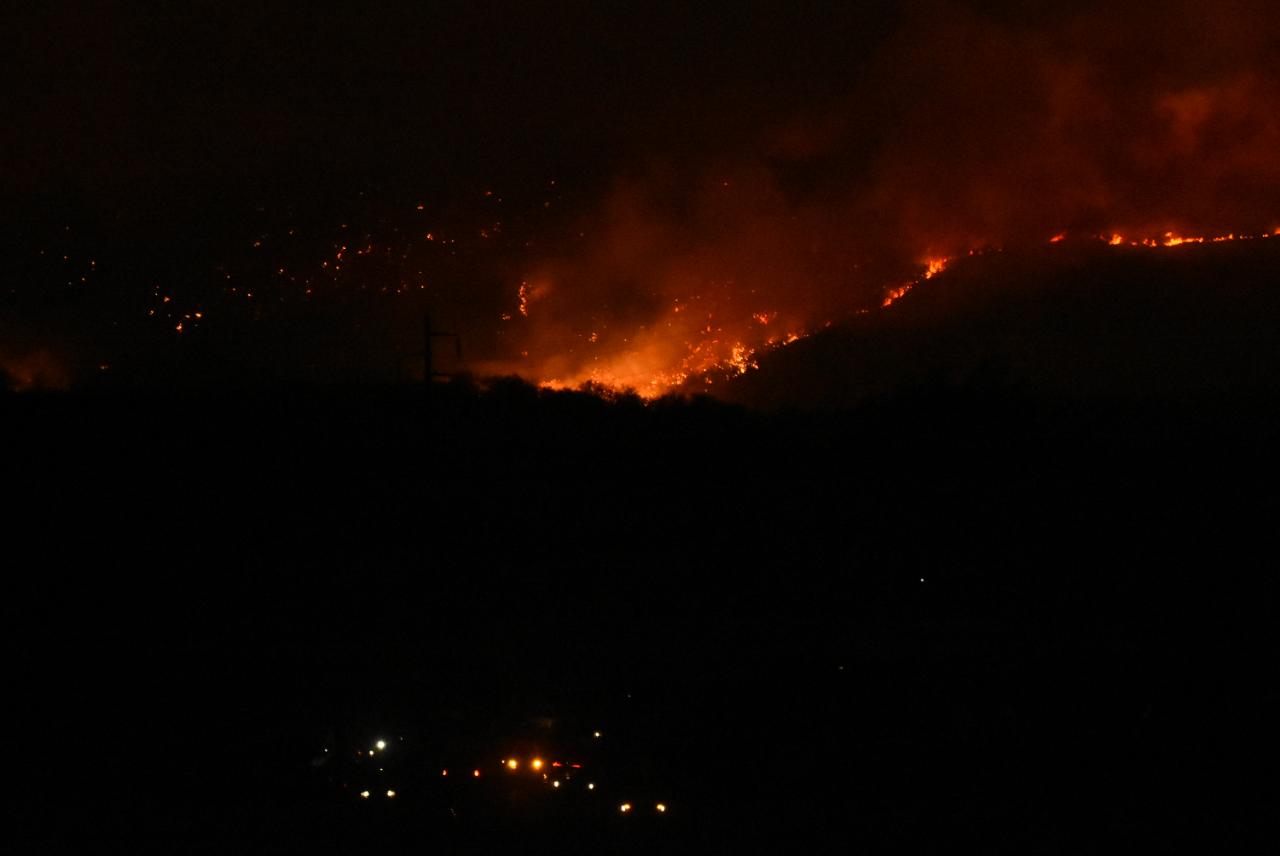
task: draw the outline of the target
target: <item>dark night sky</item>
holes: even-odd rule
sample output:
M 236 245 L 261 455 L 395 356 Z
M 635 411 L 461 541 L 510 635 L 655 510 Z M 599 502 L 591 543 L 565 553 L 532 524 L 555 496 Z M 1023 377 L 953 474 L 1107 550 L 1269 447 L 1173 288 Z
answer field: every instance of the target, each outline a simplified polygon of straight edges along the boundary
M 788 4 L 634 4 L 390 3 L 384 4 L 199 2 L 179 4 L 49 3 L 18 28 L 16 105 L 5 125 L 6 187 L 29 190 L 63 186 L 92 193 L 176 197 L 232 182 L 321 181 L 339 186 L 371 176 L 406 178 L 458 174 L 476 178 L 573 168 L 591 175 L 641 151 L 719 148 L 725 135 L 744 132 L 744 120 L 782 115 L 840 91 L 898 18 L 892 2 L 864 4 L 856 8 L 798 7 Z
M 1257 3 L 1202 4 L 1023 4 L 1004 2 L 641 4 L 390 3 L 362 5 L 326 3 L 50 3 L 24 14 L 7 28 L 14 37 L 3 137 L 5 191 L 84 193 L 107 207 L 136 199 L 178 204 L 215 190 L 261 196 L 282 185 L 345 188 L 371 178 L 407 182 L 455 177 L 484 182 L 570 173 L 599 182 L 650 158 L 689 163 L 763 155 L 773 163 L 820 160 L 826 183 L 842 185 L 901 167 L 885 148 L 908 149 L 905 168 L 931 175 L 942 164 L 980 174 L 983 152 L 1004 133 L 1080 168 L 1082 181 L 1108 179 L 1107 146 L 1060 151 L 1053 123 L 1085 137 L 1107 124 L 1138 137 L 1148 130 L 1135 108 L 1169 93 L 1236 86 L 1239 100 L 1263 95 L 1274 81 L 1276 32 Z M 1254 112 L 1236 108 L 1242 133 L 1271 141 Z M 1112 138 L 1113 158 L 1125 161 L 1124 146 Z M 939 134 L 951 146 L 944 158 L 937 149 Z

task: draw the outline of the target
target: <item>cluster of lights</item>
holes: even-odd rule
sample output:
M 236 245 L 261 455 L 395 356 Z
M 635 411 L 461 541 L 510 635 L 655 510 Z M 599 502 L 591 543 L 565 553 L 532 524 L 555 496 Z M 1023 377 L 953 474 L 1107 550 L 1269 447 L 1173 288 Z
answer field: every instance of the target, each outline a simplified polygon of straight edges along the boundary
M 628 814 L 632 812 L 634 807 L 630 802 L 623 802 L 619 807 L 620 812 L 624 814 Z M 655 803 L 655 811 L 660 814 L 665 814 L 667 810 L 666 804 L 661 802 Z
M 503 758 L 500 765 L 510 771 L 517 771 L 520 767 L 520 761 L 516 758 Z M 528 763 L 530 769 L 536 772 L 547 766 L 547 762 L 539 757 L 533 757 Z M 387 742 L 379 738 L 367 752 L 371 756 L 387 748 Z M 580 769 L 582 765 L 577 763 L 566 763 L 559 761 L 551 761 L 550 766 L 554 768 L 568 768 Z M 547 773 L 542 773 L 542 779 L 549 782 L 552 788 L 559 790 L 564 783 L 560 778 L 549 780 Z M 633 813 L 635 806 L 630 802 L 622 802 L 619 806 L 619 812 L 625 815 Z M 665 814 L 668 806 L 662 802 L 654 804 L 654 811 L 659 814 Z M 359 798 L 366 800 L 372 798 L 372 791 L 367 789 L 359 792 Z M 392 799 L 397 798 L 397 792 L 393 789 L 385 790 L 385 798 Z M 481 778 L 481 768 L 473 768 L 472 778 Z M 586 790 L 595 791 L 597 785 L 593 782 L 587 782 Z M 449 777 L 449 768 L 441 768 L 440 776 Z M 598 730 L 591 735 L 598 740 L 603 735 Z M 364 752 L 357 752 L 357 756 L 364 757 Z M 571 775 L 566 772 L 565 779 Z
M 529 761 L 529 768 L 536 772 L 541 771 L 548 765 L 543 759 L 535 757 Z M 520 760 L 513 758 L 501 760 L 501 765 L 509 770 L 516 771 L 520 766 Z M 566 763 L 559 761 L 554 761 L 549 764 L 553 768 L 561 768 L 568 767 L 574 769 L 581 769 L 582 765 L 579 763 Z M 474 775 L 479 776 L 479 771 L 477 770 Z
M 529 767 L 536 772 L 542 770 L 547 763 L 540 758 L 534 758 L 529 761 Z M 511 758 L 502 760 L 502 765 L 510 770 L 517 770 L 520 765 L 518 759 Z M 629 814 L 633 812 L 635 806 L 630 802 L 624 802 L 619 805 L 619 811 L 623 814 Z M 563 782 L 559 779 L 550 780 L 547 774 L 543 772 L 542 777 L 544 781 L 548 781 L 552 788 L 561 789 Z M 654 805 L 654 811 L 660 814 L 665 814 L 668 809 L 667 805 L 661 801 Z M 557 761 L 553 761 L 550 766 L 557 768 L 564 767 L 581 768 L 580 764 L 567 764 Z M 587 782 L 586 790 L 595 791 L 597 785 L 593 782 Z M 601 733 L 597 731 L 593 733 L 593 737 L 597 738 L 601 737 Z M 478 770 L 474 773 L 478 775 Z

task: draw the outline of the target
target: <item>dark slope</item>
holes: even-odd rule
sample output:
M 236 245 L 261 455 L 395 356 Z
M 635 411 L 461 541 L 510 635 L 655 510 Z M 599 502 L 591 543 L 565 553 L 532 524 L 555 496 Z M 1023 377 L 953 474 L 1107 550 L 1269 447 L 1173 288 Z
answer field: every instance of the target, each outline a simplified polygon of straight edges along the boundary
M 1065 243 L 1023 252 L 994 252 L 962 259 L 933 279 L 921 283 L 891 306 L 762 357 L 760 369 L 716 390 L 719 397 L 763 407 L 847 408 L 872 397 L 896 394 L 925 385 L 1011 388 L 1043 400 L 1083 401 L 1101 399 L 1167 403 L 1266 398 L 1280 392 L 1280 252 L 1280 238 L 1167 248 L 1137 248 Z

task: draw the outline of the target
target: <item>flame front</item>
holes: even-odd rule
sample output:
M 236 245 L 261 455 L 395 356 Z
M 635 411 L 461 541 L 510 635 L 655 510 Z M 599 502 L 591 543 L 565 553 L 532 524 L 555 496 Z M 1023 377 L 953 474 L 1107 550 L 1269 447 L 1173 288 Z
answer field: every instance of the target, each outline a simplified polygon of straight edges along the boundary
M 688 305 L 677 303 L 663 323 L 641 331 L 618 351 L 592 357 L 588 367 L 571 374 L 538 380 L 542 387 L 554 389 L 593 387 L 617 393 L 631 390 L 647 400 L 694 386 L 710 387 L 759 368 L 759 355 L 802 339 L 812 331 L 798 324 L 784 333 L 752 338 L 748 325 L 737 325 L 744 331 L 735 337 L 710 319 L 687 337 L 663 336 L 681 328 L 688 334 L 688 325 L 680 322 Z M 1150 249 L 1171 248 L 1189 244 L 1208 244 L 1280 237 L 1280 228 L 1259 234 L 1185 235 L 1169 230 L 1157 236 L 1131 238 L 1117 231 L 1089 238 L 1107 245 Z M 915 287 L 944 273 L 959 257 L 952 255 L 926 255 L 920 259 L 918 276 L 885 290 L 878 308 L 886 310 Z M 750 320 L 767 330 L 778 316 L 777 311 L 767 310 L 751 313 Z M 1069 237 L 1068 232 L 1060 232 L 1047 239 L 1048 244 L 1059 245 Z M 971 249 L 965 255 L 973 256 L 1001 250 L 984 246 Z M 868 309 L 853 309 L 851 314 L 867 314 Z M 599 337 L 593 332 L 588 341 L 594 345 Z
M 598 388 L 616 393 L 631 391 L 646 399 L 655 399 L 693 385 L 709 387 L 758 368 L 758 354 L 791 344 L 806 335 L 804 329 L 787 329 L 783 332 L 771 332 L 767 329 L 778 312 L 759 311 L 751 315 L 758 331 L 745 330 L 741 336 L 732 335 L 711 317 L 691 331 L 685 307 L 677 304 L 658 325 L 643 329 L 623 339 L 621 348 L 607 348 L 591 357 L 583 368 L 573 373 L 539 380 L 541 386 L 551 389 Z M 596 345 L 601 339 L 596 331 L 587 336 L 588 345 Z

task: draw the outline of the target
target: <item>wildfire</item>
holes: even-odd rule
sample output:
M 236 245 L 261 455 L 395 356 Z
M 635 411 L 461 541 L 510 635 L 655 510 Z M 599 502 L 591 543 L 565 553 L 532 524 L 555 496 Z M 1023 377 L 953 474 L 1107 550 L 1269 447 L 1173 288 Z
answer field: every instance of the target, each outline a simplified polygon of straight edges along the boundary
M 756 342 L 722 338 L 725 332 L 712 322 L 698 328 L 695 337 L 674 348 L 658 334 L 653 334 L 619 354 L 598 360 L 586 369 L 568 377 L 557 377 L 540 381 L 539 385 L 548 389 L 592 388 L 613 393 L 630 391 L 647 400 L 656 399 L 693 383 L 711 386 L 758 368 L 758 356 L 762 353 L 789 345 L 806 335 L 804 330 L 793 330 Z M 755 321 L 761 316 L 776 318 L 776 312 L 754 314 Z
M 631 240 L 617 240 L 598 253 L 606 276 L 565 264 L 577 279 L 541 270 L 540 246 L 562 246 L 531 213 L 495 220 L 494 208 L 503 198 L 492 191 L 479 191 L 485 207 L 444 217 L 419 202 L 411 225 L 287 221 L 254 228 L 238 252 L 206 274 L 213 285 L 199 288 L 183 281 L 150 284 L 141 310 L 175 337 L 200 340 L 202 327 L 283 314 L 291 302 L 364 300 L 360 293 L 408 296 L 407 308 L 447 304 L 474 272 L 482 279 L 498 269 L 506 283 L 497 302 L 485 304 L 503 323 L 503 353 L 521 356 L 494 363 L 496 373 L 517 372 L 542 386 L 554 389 L 588 387 L 610 395 L 629 390 L 648 400 L 681 390 L 710 387 L 757 369 L 762 355 L 793 343 L 818 328 L 800 288 L 793 302 L 788 286 L 804 283 L 805 273 L 783 264 L 759 270 L 749 262 L 735 268 L 691 251 L 689 260 L 646 251 L 635 256 Z M 1190 234 L 1169 230 L 1150 234 L 1119 228 L 1099 234 L 1058 230 L 1043 237 L 1051 246 L 1094 241 L 1110 246 L 1154 249 L 1280 236 L 1278 227 L 1264 233 Z M 938 277 L 966 253 L 964 248 L 935 244 L 875 298 L 837 310 L 853 316 L 887 309 L 921 283 Z M 32 386 L 30 368 L 0 368 L 0 379 L 16 389 Z M 640 323 L 633 317 L 631 283 L 646 283 L 638 300 Z M 573 246 L 589 246 L 593 233 L 575 228 Z M 528 279 L 504 278 L 519 263 Z M 97 262 L 86 254 L 87 274 L 97 271 Z M 1000 250 L 981 244 L 968 255 Z M 822 283 L 827 297 L 841 292 Z M 753 258 L 748 244 L 739 255 Z M 613 279 L 620 285 L 595 285 Z
M 881 308 L 886 308 L 903 296 L 915 285 L 914 281 L 888 290 L 881 304 Z
M 709 320 L 675 354 L 655 338 L 610 358 L 602 358 L 587 369 L 567 378 L 554 378 L 540 383 L 545 388 L 560 389 L 587 386 L 614 392 L 630 390 L 647 399 L 654 399 L 694 382 L 707 386 L 742 375 L 758 367 L 759 354 L 793 343 L 807 334 L 804 330 L 790 331 L 783 336 L 774 335 L 756 344 L 726 335 L 723 328 Z M 1185 235 L 1170 231 L 1151 237 L 1132 238 L 1119 233 L 1096 235 L 1092 238 L 1108 245 L 1144 248 L 1167 248 L 1185 245 L 1269 238 L 1280 235 L 1278 228 L 1269 233 L 1204 236 Z M 958 256 L 930 255 L 921 259 L 917 277 L 885 290 L 879 306 L 885 310 L 921 283 L 934 278 L 948 269 Z M 767 327 L 778 317 L 775 311 L 759 311 L 751 314 L 748 322 Z M 1049 244 L 1060 244 L 1069 238 L 1068 232 L 1059 232 L 1048 239 Z M 688 305 L 677 302 L 671 311 L 672 319 L 688 309 Z M 999 249 L 973 248 L 966 255 L 977 255 Z M 589 341 L 597 342 L 594 333 Z
M 1243 233 L 1230 233 L 1223 235 L 1206 235 L 1192 236 L 1182 235 L 1172 231 L 1166 231 L 1157 236 L 1128 239 L 1122 234 L 1098 235 L 1097 239 L 1113 246 L 1125 245 L 1135 247 L 1174 247 L 1187 244 L 1221 243 L 1235 241 L 1257 240 L 1280 236 L 1280 228 L 1276 228 L 1269 232 L 1255 234 Z
M 932 278 L 942 272 L 954 261 L 954 257 L 946 256 L 939 256 L 935 257 L 926 257 L 921 263 L 925 269 L 918 278 L 887 290 L 880 306 L 883 309 L 888 307 L 903 296 L 919 283 Z M 975 254 L 978 250 L 971 250 L 970 255 Z M 1054 241 L 1060 240 L 1060 237 L 1054 237 Z
M 1264 239 L 1280 236 L 1280 228 L 1258 234 L 1244 234 L 1230 233 L 1225 235 L 1207 236 L 1187 236 L 1178 234 L 1172 231 L 1167 231 L 1158 236 L 1129 239 L 1119 233 L 1113 233 L 1109 235 L 1097 235 L 1097 239 L 1113 246 L 1123 246 L 1152 248 L 1161 247 L 1174 247 L 1186 244 L 1199 244 Z
M 1141 248 L 1169 248 L 1189 244 L 1223 243 L 1232 241 L 1257 240 L 1280 236 L 1280 227 L 1258 234 L 1242 234 L 1232 233 L 1214 236 L 1185 236 L 1169 230 L 1155 237 L 1129 238 L 1120 233 L 1100 234 L 1091 237 L 1110 246 L 1125 246 Z M 925 269 L 917 278 L 886 290 L 879 308 L 887 308 L 921 282 L 932 278 L 945 270 L 956 258 L 951 256 L 927 257 L 920 262 Z M 1058 244 L 1067 239 L 1069 233 L 1061 232 L 1049 238 L 1047 243 Z M 981 254 L 982 249 L 971 249 L 967 255 Z
M 952 257 L 937 257 L 926 260 L 926 269 L 922 278 L 927 280 L 942 272 L 952 261 Z

